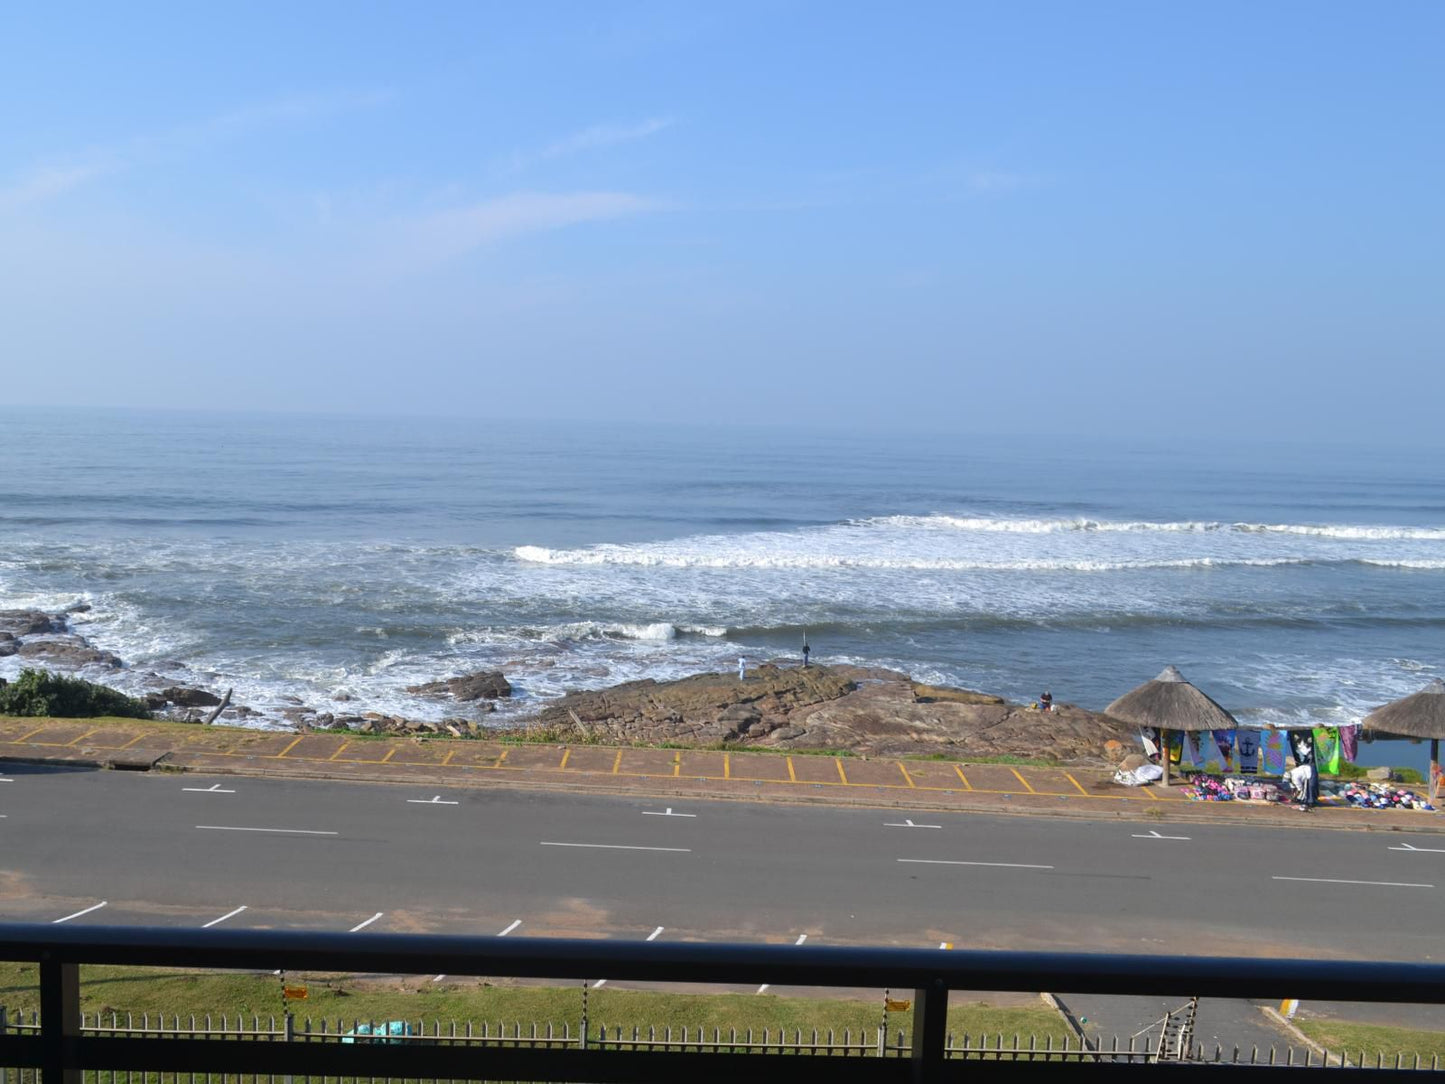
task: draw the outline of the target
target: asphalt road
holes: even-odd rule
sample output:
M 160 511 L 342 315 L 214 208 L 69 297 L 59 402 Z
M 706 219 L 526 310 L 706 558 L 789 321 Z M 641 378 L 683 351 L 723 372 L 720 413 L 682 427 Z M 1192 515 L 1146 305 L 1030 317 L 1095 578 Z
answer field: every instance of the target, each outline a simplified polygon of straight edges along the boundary
M 524 935 L 881 944 L 1284 955 L 1421 960 L 1439 956 L 1438 922 L 1445 891 L 1445 835 L 1105 822 L 697 801 L 673 805 L 641 798 L 535 793 L 514 789 L 430 790 L 388 785 L 42 769 L 0 765 L 0 918 L 11 921 L 499 933 Z

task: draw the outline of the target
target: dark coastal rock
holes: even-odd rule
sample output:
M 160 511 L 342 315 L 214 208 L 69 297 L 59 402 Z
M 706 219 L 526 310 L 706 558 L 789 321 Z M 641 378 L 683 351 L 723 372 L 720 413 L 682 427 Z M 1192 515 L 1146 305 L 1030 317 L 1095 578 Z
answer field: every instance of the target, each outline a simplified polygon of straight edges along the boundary
M 16 637 L 65 632 L 65 624 L 63 619 L 57 619 L 41 611 L 35 610 L 0 610 L 0 631 L 5 631 Z
M 172 686 L 161 691 L 158 695 L 166 701 L 181 707 L 213 707 L 222 703 L 221 698 L 204 690 L 191 687 L 179 686 Z
M 28 641 L 20 644 L 16 653 L 23 657 L 40 659 L 52 663 L 77 669 L 89 665 L 99 665 L 118 670 L 122 665 L 121 659 L 113 653 L 94 648 L 82 638 L 74 637 L 69 639 Z
M 556 731 L 565 740 L 569 735 L 625 743 L 726 743 L 749 747 L 808 750 L 843 749 L 864 755 L 942 755 L 959 759 L 1004 756 L 1049 757 L 1064 761 L 1100 762 L 1132 736 L 1132 728 L 1114 719 L 1065 704 L 1048 714 L 985 693 L 915 684 L 903 673 L 844 666 L 782 667 L 764 664 L 749 672 L 746 682 L 729 673 L 696 675 L 673 682 L 638 681 L 595 692 L 570 693 L 545 708 L 534 725 Z
M 11 633 L 0 632 L 0 657 L 4 657 L 15 654 L 18 649 L 18 643 L 15 637 Z
M 501 671 L 483 671 L 449 679 L 408 687 L 406 692 L 429 697 L 451 697 L 456 700 L 467 702 L 485 699 L 496 699 L 510 696 L 513 690 Z

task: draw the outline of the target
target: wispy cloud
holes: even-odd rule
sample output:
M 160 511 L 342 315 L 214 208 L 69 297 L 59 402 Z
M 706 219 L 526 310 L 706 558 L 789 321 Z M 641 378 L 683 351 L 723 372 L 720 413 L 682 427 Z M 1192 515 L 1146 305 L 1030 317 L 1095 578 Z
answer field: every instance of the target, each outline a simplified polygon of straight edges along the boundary
M 105 176 L 138 167 L 154 160 L 197 151 L 208 143 L 275 126 L 319 120 L 345 112 L 376 107 L 391 101 L 395 95 L 389 91 L 356 91 L 291 97 L 243 106 L 161 131 L 140 135 L 112 147 L 97 148 L 30 166 L 9 183 L 0 185 L 0 212 L 53 199 Z
M 549 231 L 586 223 L 618 219 L 657 209 L 656 201 L 625 192 L 534 193 L 523 192 L 490 199 L 397 223 L 391 270 L 411 270 L 453 259 L 472 251 L 520 235 Z
M 513 170 L 520 170 L 536 164 L 585 152 L 644 140 L 673 126 L 674 122 L 671 118 L 651 118 L 629 125 L 599 124 L 575 132 L 542 147 L 531 150 L 513 152 L 508 163 Z

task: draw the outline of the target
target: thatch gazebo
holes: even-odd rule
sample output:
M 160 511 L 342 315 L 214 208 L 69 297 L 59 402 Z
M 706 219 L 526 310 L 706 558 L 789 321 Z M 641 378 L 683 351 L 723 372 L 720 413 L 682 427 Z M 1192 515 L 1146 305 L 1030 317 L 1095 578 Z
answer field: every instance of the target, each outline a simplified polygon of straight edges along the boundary
M 1378 708 L 1365 717 L 1362 722 L 1363 729 L 1375 736 L 1415 739 L 1429 738 L 1431 742 L 1429 796 L 1432 805 L 1437 804 L 1440 777 L 1439 756 L 1439 741 L 1445 734 L 1445 682 L 1437 678 L 1420 691 Z
M 1105 708 L 1105 714 L 1138 725 L 1158 728 L 1161 738 L 1161 766 L 1164 772 L 1161 785 L 1169 787 L 1169 731 L 1207 731 L 1236 728 L 1238 724 L 1229 712 L 1207 695 L 1187 681 L 1175 666 L 1169 665 L 1155 678 L 1117 699 Z

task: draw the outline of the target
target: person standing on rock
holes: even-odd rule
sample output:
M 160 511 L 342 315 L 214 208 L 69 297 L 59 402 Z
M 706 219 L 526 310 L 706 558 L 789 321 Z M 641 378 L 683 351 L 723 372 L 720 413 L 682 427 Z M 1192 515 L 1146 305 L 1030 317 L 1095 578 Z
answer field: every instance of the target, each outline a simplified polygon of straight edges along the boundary
M 738 677 L 740 681 L 746 681 L 746 662 L 745 657 L 738 657 Z
M 808 669 L 811 649 L 805 638 L 802 649 L 803 667 Z

